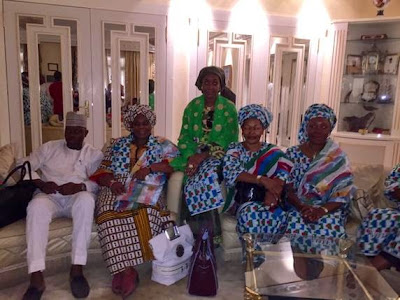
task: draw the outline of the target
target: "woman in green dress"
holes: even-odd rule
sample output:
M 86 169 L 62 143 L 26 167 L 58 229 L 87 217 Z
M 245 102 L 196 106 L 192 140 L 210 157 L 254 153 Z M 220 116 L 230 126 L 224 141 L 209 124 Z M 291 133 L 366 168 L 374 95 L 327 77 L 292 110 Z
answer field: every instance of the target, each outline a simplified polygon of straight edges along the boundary
M 204 220 L 208 222 L 213 219 L 215 234 L 219 235 L 219 219 L 215 209 L 223 205 L 223 200 L 219 183 L 221 163 L 225 152 L 229 144 L 238 140 L 238 132 L 237 113 L 234 103 L 220 95 L 221 90 L 225 87 L 225 77 L 223 69 L 213 66 L 201 69 L 195 85 L 202 91 L 202 95 L 193 99 L 187 106 L 184 111 L 181 130 L 178 142 L 178 147 L 181 155 L 172 161 L 171 166 L 176 170 L 185 172 L 183 197 L 186 203 L 183 207 L 183 218 L 186 218 L 196 235 L 197 230 L 195 226 L 202 225 Z M 189 214 L 196 217 L 188 217 Z

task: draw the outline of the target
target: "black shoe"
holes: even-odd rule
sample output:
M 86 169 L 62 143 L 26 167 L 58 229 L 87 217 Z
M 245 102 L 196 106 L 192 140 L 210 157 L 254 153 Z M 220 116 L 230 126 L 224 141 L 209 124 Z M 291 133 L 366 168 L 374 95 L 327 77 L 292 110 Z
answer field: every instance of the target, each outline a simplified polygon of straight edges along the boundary
M 77 276 L 73 277 L 70 278 L 70 286 L 72 294 L 75 298 L 85 298 L 89 295 L 90 289 L 89 285 L 86 279 L 82 274 L 81 276 Z
M 30 286 L 24 294 L 22 299 L 25 300 L 40 300 L 42 295 L 44 291 L 45 290 L 40 290 L 35 287 L 31 286 Z

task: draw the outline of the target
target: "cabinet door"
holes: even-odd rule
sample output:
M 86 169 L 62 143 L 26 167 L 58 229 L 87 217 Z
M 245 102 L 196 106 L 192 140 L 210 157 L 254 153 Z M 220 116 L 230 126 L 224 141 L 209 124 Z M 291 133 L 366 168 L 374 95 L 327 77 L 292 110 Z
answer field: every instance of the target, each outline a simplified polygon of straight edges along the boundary
M 121 107 L 136 103 L 149 104 L 149 84 L 154 86 L 154 103 L 157 120 L 155 135 L 165 135 L 166 129 L 166 118 L 165 114 L 166 108 L 165 99 L 166 77 L 166 42 L 165 38 L 166 22 L 166 17 L 148 14 L 125 13 L 91 9 L 92 51 L 94 101 L 93 105 L 95 130 L 95 146 L 102 147 L 111 137 L 115 138 L 128 134 L 121 121 Z
M 28 154 L 46 141 L 64 138 L 64 128 L 61 122 L 67 112 L 73 110 L 79 110 L 87 115 L 89 134 L 86 141 L 93 144 L 93 131 L 90 109 L 92 102 L 91 66 L 90 53 L 90 15 L 88 9 L 73 8 L 47 5 L 21 3 L 4 1 L 6 53 L 10 119 L 11 141 L 18 145 L 18 156 Z M 55 83 L 55 77 L 59 78 L 61 73 L 61 80 Z M 52 115 L 59 114 L 59 120 Z

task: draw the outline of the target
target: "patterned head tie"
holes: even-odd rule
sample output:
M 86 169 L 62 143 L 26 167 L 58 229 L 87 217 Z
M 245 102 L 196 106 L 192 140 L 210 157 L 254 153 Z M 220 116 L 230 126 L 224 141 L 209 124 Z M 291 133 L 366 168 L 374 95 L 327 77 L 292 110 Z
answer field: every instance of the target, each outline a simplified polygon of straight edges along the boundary
M 300 129 L 298 135 L 298 139 L 300 144 L 302 144 L 308 141 L 309 140 L 307 132 L 307 127 L 310 120 L 314 118 L 321 117 L 326 119 L 330 122 L 331 126 L 331 132 L 335 126 L 337 119 L 333 109 L 328 106 L 324 104 L 312 104 L 307 110 L 304 115 L 303 120 L 300 126 Z
M 141 115 L 145 116 L 150 123 L 152 127 L 154 127 L 156 123 L 156 116 L 154 112 L 152 111 L 151 107 L 147 105 L 137 104 L 136 105 L 132 105 L 124 107 L 122 111 L 123 117 L 123 123 L 127 130 L 132 131 L 132 126 L 131 126 L 133 121 L 137 116 L 141 114 Z
M 196 81 L 195 86 L 200 90 L 201 90 L 203 82 L 203 80 L 207 75 L 212 74 L 218 76 L 218 77 L 220 81 L 220 86 L 221 90 L 225 87 L 226 83 L 225 82 L 225 74 L 223 69 L 219 67 L 213 66 L 207 66 L 209 67 L 205 67 L 200 71 Z
M 258 119 L 261 122 L 264 129 L 268 128 L 271 123 L 273 119 L 273 116 L 271 112 L 266 108 L 260 105 L 256 104 L 251 104 L 243 107 L 239 110 L 238 115 L 238 119 L 240 126 L 244 126 L 243 125 L 246 119 L 254 118 Z

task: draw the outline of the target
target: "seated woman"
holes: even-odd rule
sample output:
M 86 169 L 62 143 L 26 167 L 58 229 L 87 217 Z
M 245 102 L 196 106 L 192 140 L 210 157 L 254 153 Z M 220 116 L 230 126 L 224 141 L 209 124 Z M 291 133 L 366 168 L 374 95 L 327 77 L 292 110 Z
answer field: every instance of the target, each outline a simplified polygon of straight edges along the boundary
M 400 164 L 397 164 L 385 181 L 385 194 L 387 198 L 397 204 L 397 209 L 387 208 L 372 210 L 364 219 L 358 231 L 357 241 L 359 247 L 363 253 L 371 259 L 371 263 L 379 270 L 385 269 L 394 266 L 400 271 Z
M 125 127 L 132 133 L 128 136 L 113 140 L 105 153 L 105 157 L 98 170 L 90 177 L 101 186 L 96 205 L 95 216 L 104 259 L 110 272 L 113 276 L 112 287 L 113 292 L 121 295 L 125 298 L 135 290 L 139 278 L 134 266 L 153 259 L 152 251 L 149 246 L 149 240 L 154 236 L 162 232 L 163 222 L 169 221 L 169 213 L 164 210 L 165 206 L 163 202 L 163 188 L 167 179 L 167 175 L 173 171 L 168 162 L 178 155 L 178 149 L 170 142 L 150 134 L 156 122 L 156 116 L 148 105 L 136 105 L 126 107 L 123 112 L 123 119 Z M 128 197 L 116 197 L 124 194 L 126 188 L 129 192 Z
M 331 245 L 325 244 L 330 241 L 336 245 L 336 239 L 346 237 L 345 225 L 349 202 L 353 189 L 353 177 L 346 154 L 340 149 L 339 145 L 332 141 L 329 136 L 336 123 L 336 116 L 331 108 L 323 104 L 312 104 L 305 113 L 298 137 L 300 144 L 287 149 L 286 155 L 294 164 L 286 189 L 287 199 L 292 208 L 288 213 L 288 226 L 286 232 L 303 252 L 313 252 L 313 253 L 328 249 L 333 249 Z M 314 241 L 311 245 L 302 241 L 306 237 L 321 238 L 321 244 Z M 322 248 L 317 250 L 319 244 Z
M 227 185 L 230 189 L 224 208 L 238 217 L 237 229 L 239 234 L 249 233 L 266 234 L 282 234 L 284 230 L 284 217 L 277 211 L 277 206 L 280 201 L 282 190 L 285 182 L 288 178 L 292 165 L 281 150 L 275 145 L 259 141 L 272 121 L 272 115 L 266 108 L 256 104 L 250 104 L 240 109 L 238 117 L 244 139 L 242 143 L 232 143 L 229 147 L 224 158 L 223 169 L 223 174 Z
M 225 85 L 225 76 L 222 69 L 214 66 L 202 68 L 196 81 L 196 87 L 204 93 L 190 102 L 185 109 L 178 144 L 181 156 L 171 162 L 171 166 L 176 170 L 185 172 L 184 199 L 186 203 L 183 207 L 182 217 L 188 221 L 194 234 L 198 233 L 198 227 L 205 223 L 212 224 L 214 228 L 214 235 L 219 235 L 219 218 L 215 209 L 221 206 L 223 202 L 220 187 L 218 183 L 218 172 L 226 149 L 231 142 L 237 141 L 238 137 L 237 111 L 233 103 L 219 94 L 221 90 Z

